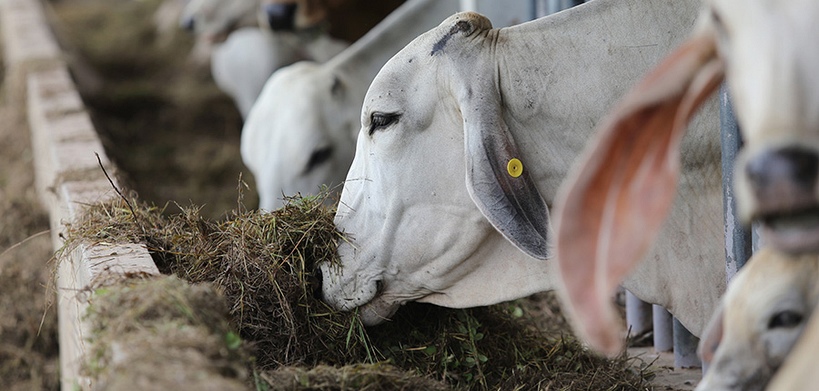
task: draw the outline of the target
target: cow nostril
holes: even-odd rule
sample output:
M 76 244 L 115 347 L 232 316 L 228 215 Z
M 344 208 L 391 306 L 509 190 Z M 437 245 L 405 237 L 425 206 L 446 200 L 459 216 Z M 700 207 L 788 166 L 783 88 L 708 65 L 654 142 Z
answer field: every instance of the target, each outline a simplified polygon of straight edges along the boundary
M 315 277 L 319 285 L 321 285 L 323 279 L 323 275 L 322 271 L 320 267 L 317 267 L 315 270 Z
M 290 4 L 272 4 L 264 6 L 264 11 L 267 16 L 268 23 L 271 29 L 275 31 L 290 31 L 294 30 L 295 24 L 295 17 L 297 6 L 294 2 Z
M 816 182 L 819 171 L 819 157 L 816 152 L 797 147 L 788 147 L 780 149 L 764 152 L 749 161 L 746 167 L 746 172 L 751 184 L 757 192 L 764 191 L 769 191 L 778 186 L 795 186 L 802 189 L 812 189 Z
M 313 293 L 314 297 L 321 299 L 322 298 L 322 294 L 323 274 L 320 267 L 316 267 L 313 276 Z
M 382 292 L 384 288 L 384 285 L 382 280 L 377 280 L 376 283 L 376 296 L 380 295 Z

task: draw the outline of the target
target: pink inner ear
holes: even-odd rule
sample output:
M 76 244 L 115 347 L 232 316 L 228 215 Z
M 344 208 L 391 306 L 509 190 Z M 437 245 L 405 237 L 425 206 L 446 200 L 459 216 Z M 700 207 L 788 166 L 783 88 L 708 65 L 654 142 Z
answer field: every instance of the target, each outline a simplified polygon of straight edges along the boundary
M 564 288 L 564 300 L 578 330 L 592 347 L 608 354 L 615 354 L 621 349 L 622 341 L 618 318 L 609 301 L 617 286 L 642 258 L 659 232 L 674 199 L 679 172 L 679 149 L 687 122 L 699 106 L 716 88 L 722 80 L 722 64 L 715 56 L 715 46 L 710 35 L 691 39 L 673 53 L 626 96 L 601 129 L 595 142 L 586 151 L 581 165 L 576 167 L 572 179 L 568 180 L 560 192 L 557 204 L 557 256 Z

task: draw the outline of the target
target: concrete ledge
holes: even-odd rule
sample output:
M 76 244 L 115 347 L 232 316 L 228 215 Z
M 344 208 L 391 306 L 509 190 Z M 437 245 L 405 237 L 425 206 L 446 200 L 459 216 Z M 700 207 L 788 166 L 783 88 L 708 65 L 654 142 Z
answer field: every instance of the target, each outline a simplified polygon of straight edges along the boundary
M 59 318 L 61 390 L 90 389 L 92 384 L 89 379 L 81 375 L 89 334 L 89 326 L 83 321 L 87 308 L 87 303 L 81 299 L 84 293 L 90 293 L 90 288 L 118 283 L 125 276 L 139 274 L 155 274 L 159 273 L 144 245 L 80 244 L 71 252 L 60 257 L 58 269 L 58 312 Z
M 35 60 L 52 59 L 59 58 L 61 52 L 46 22 L 42 6 L 38 1 L 26 0 L 3 0 L 2 5 L 2 15 L 3 34 L 5 38 L 5 59 L 6 63 L 21 64 Z
M 119 196 L 99 166 L 100 162 L 111 175 L 117 170 L 107 157 L 47 22 L 39 0 L 0 0 L 0 23 L 3 35 L 4 58 L 7 71 L 4 82 L 7 102 L 26 112 L 35 158 L 35 184 L 38 196 L 49 214 L 55 251 L 62 248 L 67 223 L 78 223 L 87 205 L 106 201 Z M 94 287 L 115 283 L 128 276 L 159 273 L 147 249 L 140 244 L 118 245 L 103 243 L 80 243 L 69 251 L 58 252 L 57 288 L 60 341 L 61 385 L 63 390 L 90 389 L 91 381 L 81 376 L 80 369 L 84 358 L 88 327 L 83 321 L 86 305 L 81 294 Z
M 22 107 L 24 103 L 25 75 L 27 70 L 50 64 L 61 59 L 62 54 L 47 24 L 41 3 L 36 0 L 2 0 L 0 4 L 0 25 L 2 29 L 3 43 L 3 53 L 6 75 L 4 82 L 8 104 L 14 107 Z

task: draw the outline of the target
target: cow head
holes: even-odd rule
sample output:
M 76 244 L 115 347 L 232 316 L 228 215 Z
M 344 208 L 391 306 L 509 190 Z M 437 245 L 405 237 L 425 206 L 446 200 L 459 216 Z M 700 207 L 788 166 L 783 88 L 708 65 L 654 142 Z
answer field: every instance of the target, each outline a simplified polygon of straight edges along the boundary
M 275 31 L 289 31 L 302 30 L 317 26 L 326 21 L 331 6 L 336 4 L 339 1 L 315 0 L 261 0 L 261 6 L 263 11 L 264 19 L 262 24 L 268 26 Z
M 761 222 L 765 243 L 785 251 L 797 253 L 819 251 L 819 74 L 815 71 L 819 64 L 819 48 L 812 42 L 819 37 L 819 3 L 808 0 L 784 1 L 724 1 L 712 1 L 709 17 L 716 33 L 720 56 L 725 60 L 728 85 L 733 97 L 745 144 L 737 165 L 737 188 L 741 218 L 747 222 L 754 220 Z
M 763 390 L 781 365 L 804 329 L 809 317 L 819 298 L 819 260 L 815 255 L 791 256 L 764 248 L 756 253 L 747 264 L 735 277 L 722 300 L 720 309 L 715 313 L 700 343 L 700 354 L 705 362 L 709 363 L 709 369 L 697 390 Z
M 260 209 L 272 210 L 283 206 L 282 195 L 316 194 L 322 186 L 341 187 L 353 157 L 355 144 L 351 129 L 357 129 L 357 117 L 351 108 L 359 104 L 359 94 L 350 90 L 357 87 L 318 63 L 302 62 L 280 69 L 269 79 L 249 115 L 242 132 L 241 153 L 244 161 L 254 174 L 260 197 Z
M 180 18 L 180 26 L 194 33 L 209 43 L 222 43 L 232 31 L 243 26 L 257 26 L 257 10 L 259 6 L 258 0 L 232 0 L 228 1 L 212 0 L 191 0 L 185 7 Z
M 338 228 L 349 235 L 349 240 L 339 245 L 340 265 L 321 264 L 324 298 L 334 307 L 347 310 L 362 306 L 361 315 L 365 324 L 377 324 L 390 317 L 402 302 L 417 300 L 453 307 L 462 307 L 488 304 L 543 290 L 551 285 L 542 260 L 550 256 L 548 210 L 532 181 L 502 115 L 503 109 L 495 77 L 495 68 L 487 56 L 480 55 L 492 33 L 490 21 L 476 13 L 460 13 L 447 19 L 438 27 L 414 40 L 383 67 L 365 96 L 355 158 L 346 179 L 335 221 Z
M 620 343 L 613 310 L 608 304 L 608 298 L 622 279 L 641 259 L 656 236 L 674 197 L 679 168 L 679 145 L 688 120 L 704 100 L 714 92 L 725 74 L 746 145 L 737 166 L 737 193 L 741 214 L 746 223 L 756 218 L 765 226 L 765 240 L 774 247 L 793 252 L 819 249 L 819 230 L 816 158 L 819 147 L 819 76 L 814 70 L 819 63 L 819 49 L 812 43 L 819 35 L 819 3 L 811 0 L 780 1 L 772 0 L 707 0 L 705 5 L 700 28 L 623 99 L 601 126 L 598 136 L 577 166 L 571 179 L 566 182 L 556 203 L 558 212 L 557 251 L 567 306 L 582 334 L 595 347 L 610 354 L 618 351 Z

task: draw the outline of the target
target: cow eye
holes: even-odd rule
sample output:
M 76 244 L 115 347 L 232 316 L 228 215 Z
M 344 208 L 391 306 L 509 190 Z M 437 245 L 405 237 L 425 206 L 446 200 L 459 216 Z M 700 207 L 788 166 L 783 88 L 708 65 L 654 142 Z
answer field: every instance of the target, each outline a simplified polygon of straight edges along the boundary
M 790 310 L 780 312 L 776 313 L 769 321 L 768 327 L 769 329 L 778 328 L 792 328 L 802 323 L 803 318 L 802 314 L 798 312 Z
M 376 131 L 390 126 L 398 121 L 400 117 L 400 113 L 391 113 L 375 112 L 371 114 L 371 123 L 369 133 L 370 136 Z
M 316 149 L 311 155 L 306 166 L 305 173 L 308 173 L 316 167 L 321 164 L 328 160 L 332 155 L 333 150 L 331 146 L 328 146 Z

